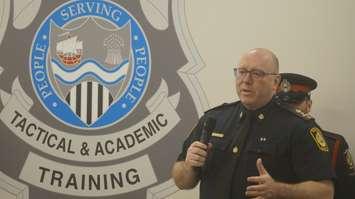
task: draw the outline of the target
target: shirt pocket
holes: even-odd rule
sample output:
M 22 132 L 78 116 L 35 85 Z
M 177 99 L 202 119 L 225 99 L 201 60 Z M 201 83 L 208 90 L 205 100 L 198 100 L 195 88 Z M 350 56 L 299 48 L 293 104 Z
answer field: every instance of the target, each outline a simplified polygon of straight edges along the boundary
M 278 154 L 277 148 L 277 144 L 273 143 L 265 143 L 261 144 L 257 144 L 253 145 L 247 149 L 247 156 L 248 166 L 247 170 L 248 175 L 258 175 L 258 172 L 256 166 L 256 162 L 258 158 L 261 158 L 264 166 L 268 171 L 273 171 L 275 168 L 275 164 L 279 163 L 278 162 L 277 158 Z
M 230 157 L 228 150 L 231 140 L 224 138 L 211 137 L 210 142 L 212 145 L 212 147 L 208 154 L 207 159 L 205 165 L 202 169 L 202 172 L 206 175 L 211 175 L 215 173 L 220 169 L 222 169 L 224 163 L 228 163 L 226 162 L 229 161 Z
M 266 144 L 256 144 L 248 148 L 247 152 L 257 157 L 261 157 L 259 158 L 266 157 L 271 157 L 275 156 L 277 151 L 276 152 L 277 146 L 275 143 L 270 143 Z
M 212 151 L 216 150 L 219 151 L 226 151 L 228 147 L 230 142 L 232 141 L 228 139 L 223 137 L 224 138 L 215 137 L 211 137 L 210 142 L 212 145 Z
M 283 144 L 279 142 L 274 142 L 270 143 L 259 143 L 252 146 L 248 149 L 248 156 L 247 160 L 249 165 L 256 165 L 256 159 L 261 158 L 264 166 L 271 176 L 278 180 L 280 179 L 287 180 L 281 176 L 289 176 L 293 175 L 292 169 L 290 166 L 290 160 L 287 154 L 287 147 Z M 247 173 L 250 175 L 258 175 L 258 172 L 256 166 L 249 168 Z

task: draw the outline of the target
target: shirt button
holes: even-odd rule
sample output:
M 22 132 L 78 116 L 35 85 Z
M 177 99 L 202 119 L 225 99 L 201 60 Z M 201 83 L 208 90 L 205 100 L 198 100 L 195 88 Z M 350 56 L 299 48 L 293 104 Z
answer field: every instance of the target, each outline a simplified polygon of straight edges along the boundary
M 239 149 L 236 145 L 233 149 L 233 153 L 237 154 L 239 151 Z

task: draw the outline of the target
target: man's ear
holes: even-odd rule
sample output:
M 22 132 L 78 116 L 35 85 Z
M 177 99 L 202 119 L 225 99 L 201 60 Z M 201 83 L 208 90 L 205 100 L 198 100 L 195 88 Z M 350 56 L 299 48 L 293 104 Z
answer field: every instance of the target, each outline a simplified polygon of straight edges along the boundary
M 275 80 L 274 80 L 276 85 L 279 86 L 281 80 L 281 76 L 278 74 L 277 76 L 276 74 Z
M 280 75 L 276 75 L 274 79 L 274 84 L 275 92 L 276 92 L 280 84 L 281 78 L 281 76 Z
M 281 81 L 281 75 L 276 75 L 275 82 L 275 84 L 276 82 L 278 86 L 279 85 Z
M 312 101 L 313 100 L 309 99 L 308 106 L 309 106 L 309 110 L 311 110 L 312 106 Z

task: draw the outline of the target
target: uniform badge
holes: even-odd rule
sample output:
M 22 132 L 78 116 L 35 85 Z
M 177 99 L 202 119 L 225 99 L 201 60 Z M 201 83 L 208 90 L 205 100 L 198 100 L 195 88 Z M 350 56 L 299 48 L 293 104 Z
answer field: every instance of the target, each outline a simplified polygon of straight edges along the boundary
M 328 146 L 324 138 L 320 129 L 316 127 L 314 127 L 309 130 L 311 131 L 309 131 L 312 136 L 312 137 L 316 143 L 318 147 L 321 151 L 328 152 L 329 150 Z
M 280 85 L 281 90 L 284 92 L 289 92 L 291 88 L 291 85 L 289 81 L 285 79 L 283 80 L 282 81 Z
M 351 154 L 348 148 L 345 152 L 345 157 L 346 163 L 348 167 L 349 170 L 353 170 L 354 169 L 354 165 Z

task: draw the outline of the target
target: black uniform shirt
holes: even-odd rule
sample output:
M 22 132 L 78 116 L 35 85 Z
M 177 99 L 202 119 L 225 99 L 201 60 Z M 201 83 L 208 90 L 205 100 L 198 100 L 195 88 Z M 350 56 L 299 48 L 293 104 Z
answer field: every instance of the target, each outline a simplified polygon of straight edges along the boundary
M 330 153 L 332 154 L 332 166 L 335 172 L 336 176 L 335 183 L 334 182 L 335 188 L 335 194 L 334 199 L 351 199 L 355 198 L 355 169 L 353 161 L 350 152 L 349 147 L 344 137 L 338 134 L 332 133 L 324 130 L 324 136 L 328 144 L 330 149 Z
M 250 176 L 255 176 L 259 175 L 256 167 L 256 161 L 258 157 L 262 158 L 264 166 L 275 180 L 288 183 L 295 183 L 310 180 L 321 180 L 332 179 L 334 175 L 331 168 L 331 161 L 328 147 L 323 138 L 322 133 L 312 120 L 307 120 L 281 106 L 273 100 L 262 108 L 253 112 L 254 117 L 245 140 L 244 150 L 237 146 L 240 126 L 242 125 L 247 111 L 243 105 L 239 102 L 220 106 L 206 112 L 188 138 L 184 142 L 182 151 L 178 157 L 178 161 L 184 161 L 186 156 L 186 151 L 193 141 L 199 140 L 204 120 L 208 117 L 213 117 L 217 120 L 216 127 L 211 137 L 212 150 L 208 155 L 205 165 L 200 171 L 200 199 L 227 199 L 236 198 L 241 199 L 245 198 L 245 191 L 247 185 L 246 178 Z

